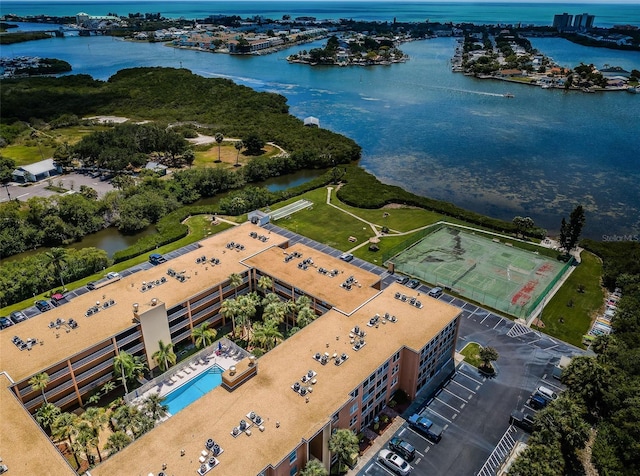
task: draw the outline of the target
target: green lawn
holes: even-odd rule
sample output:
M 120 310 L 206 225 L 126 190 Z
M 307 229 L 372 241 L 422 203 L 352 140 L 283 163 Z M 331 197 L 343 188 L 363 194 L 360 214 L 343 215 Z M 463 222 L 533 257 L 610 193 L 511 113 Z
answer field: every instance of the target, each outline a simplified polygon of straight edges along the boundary
M 479 351 L 482 347 L 477 343 L 471 342 L 466 344 L 464 348 L 459 352 L 464 356 L 464 361 L 473 366 L 477 368 L 483 363 L 479 358 Z
M 235 226 L 222 221 L 216 226 L 211 225 L 211 221 L 207 215 L 199 215 L 190 217 L 186 222 L 189 227 L 189 234 L 185 237 L 179 240 L 154 250 L 156 253 L 164 254 L 189 244 L 203 239 L 211 235 L 225 230 L 233 226 Z M 89 282 L 103 278 L 109 272 L 114 271 L 118 272 L 141 263 L 147 261 L 149 253 L 144 253 L 129 260 L 118 263 L 100 272 L 74 282 L 67 284 L 67 289 L 71 290 L 84 286 Z M 0 315 L 7 315 L 14 311 L 23 309 L 32 306 L 34 301 L 41 299 L 47 299 L 47 293 L 43 293 L 34 297 L 1 309 L 0 310 Z
M 571 275 L 557 293 L 545 306 L 541 316 L 544 326 L 541 330 L 547 334 L 582 348 L 581 338 L 588 330 L 591 322 L 595 317 L 598 311 L 603 306 L 604 292 L 600 282 L 602 274 L 602 263 L 598 257 L 585 251 L 581 255 L 582 263 L 576 267 Z M 582 294 L 578 290 L 580 285 L 585 286 Z

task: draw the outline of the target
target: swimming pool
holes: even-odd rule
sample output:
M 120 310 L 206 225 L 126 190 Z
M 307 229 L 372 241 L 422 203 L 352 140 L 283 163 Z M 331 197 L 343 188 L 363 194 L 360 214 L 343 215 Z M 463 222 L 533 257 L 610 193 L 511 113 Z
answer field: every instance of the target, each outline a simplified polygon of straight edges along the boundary
M 169 407 L 169 413 L 174 415 L 204 395 L 220 385 L 222 382 L 222 373 L 223 369 L 218 366 L 215 366 L 186 382 L 178 388 L 167 394 L 163 403 Z

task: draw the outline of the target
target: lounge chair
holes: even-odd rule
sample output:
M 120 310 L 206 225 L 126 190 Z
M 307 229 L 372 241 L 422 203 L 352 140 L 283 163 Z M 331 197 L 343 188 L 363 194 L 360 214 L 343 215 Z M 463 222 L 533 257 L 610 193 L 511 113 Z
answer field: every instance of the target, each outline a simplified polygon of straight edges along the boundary
M 197 368 L 196 364 L 192 362 L 192 363 L 189 364 L 189 367 L 193 370 L 195 370 L 193 371 L 197 370 Z
M 185 374 L 181 371 L 176 374 L 178 378 L 179 377 L 181 379 L 185 377 Z

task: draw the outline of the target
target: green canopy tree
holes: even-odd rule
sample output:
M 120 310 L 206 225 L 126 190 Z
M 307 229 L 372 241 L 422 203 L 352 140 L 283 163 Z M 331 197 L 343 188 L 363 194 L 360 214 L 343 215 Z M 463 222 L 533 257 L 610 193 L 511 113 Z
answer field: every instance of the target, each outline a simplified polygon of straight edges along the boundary
M 90 407 L 81 416 L 82 420 L 86 422 L 90 430 L 89 438 L 87 438 L 87 443 L 96 448 L 100 462 L 102 462 L 102 458 L 100 450 L 99 439 L 100 433 L 106 424 L 108 419 L 105 409 L 100 407 Z
M 537 444 L 530 444 L 516 460 L 510 468 L 509 473 L 510 476 L 555 476 L 564 474 L 564 463 L 558 442 L 549 445 Z
M 359 447 L 358 437 L 349 429 L 337 429 L 331 436 L 328 443 L 329 450 L 338 456 L 338 469 L 340 470 L 343 462 L 351 461 L 353 455 L 358 453 Z
M 300 473 L 300 476 L 328 476 L 328 472 L 320 461 L 316 459 L 312 459 L 307 462 L 304 468 Z
M 109 452 L 109 455 L 113 455 L 127 446 L 132 441 L 130 437 L 123 431 L 119 430 L 111 434 L 104 445 L 103 449 Z
M 67 252 L 64 248 L 60 248 L 54 247 L 49 251 L 45 253 L 45 260 L 46 264 L 55 274 L 60 280 L 62 287 L 64 288 L 63 270 L 65 265 L 67 262 Z
M 47 402 L 40 406 L 36 412 L 35 416 L 36 420 L 41 426 L 45 430 L 50 432 L 54 421 L 59 416 L 61 412 L 60 408 L 53 404 Z
M 74 441 L 71 436 L 76 434 L 79 421 L 79 419 L 74 413 L 62 412 L 54 421 L 51 428 L 53 438 L 59 441 L 66 439 L 68 440 L 68 444 L 74 456 L 75 461 L 78 468 L 81 466 L 77 456 L 77 452 L 74 449 Z
M 498 359 L 499 355 L 496 349 L 492 347 L 486 346 L 488 347 L 481 347 L 479 351 L 479 357 L 482 362 L 482 367 L 487 370 L 493 370 L 492 363 Z

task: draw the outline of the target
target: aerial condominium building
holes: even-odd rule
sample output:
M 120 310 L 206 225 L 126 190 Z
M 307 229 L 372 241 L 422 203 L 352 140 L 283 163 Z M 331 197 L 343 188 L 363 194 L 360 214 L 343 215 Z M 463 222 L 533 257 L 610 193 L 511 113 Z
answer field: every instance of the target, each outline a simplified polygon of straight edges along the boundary
M 255 290 L 260 276 L 271 277 L 273 291 L 283 300 L 309 296 L 317 319 L 258 359 L 245 352 L 232 368 L 223 369 L 222 383 L 89 472 L 94 476 L 116 474 L 153 475 L 214 474 L 290 475 L 302 470 L 309 459 L 319 459 L 328 469 L 332 459 L 327 444 L 334 428 L 350 428 L 357 432 L 370 423 L 400 388 L 412 399 L 421 388 L 441 381 L 451 373 L 461 310 L 395 283 L 382 290 L 380 276 L 301 244 L 290 245 L 288 239 L 247 222 L 202 241 L 198 248 L 147 270 L 143 270 L 77 297 L 68 303 L 0 332 L 2 380 L 0 418 L 2 437 L 0 454 L 9 468 L 18 473 L 47 474 L 47 468 L 59 468 L 54 474 L 74 474 L 30 416 L 43 402 L 41 391 L 33 391 L 28 379 L 44 371 L 51 377 L 45 391 L 48 401 L 68 410 L 83 405 L 92 391 L 114 378 L 113 359 L 121 349 L 143 358 L 152 369 L 156 364 L 151 357 L 158 348 L 158 340 L 180 344 L 192 341 L 191 330 L 205 321 L 219 327 L 226 321 L 219 311 L 223 300 Z M 242 276 L 242 285 L 232 287 L 229 277 L 233 272 Z M 12 341 L 15 336 L 31 343 L 23 350 Z M 213 344 L 210 355 L 214 358 L 218 344 Z

